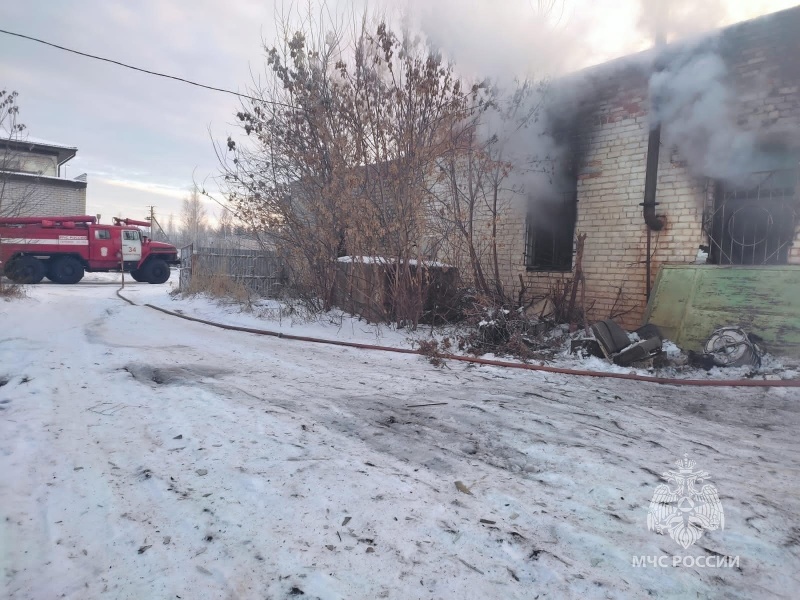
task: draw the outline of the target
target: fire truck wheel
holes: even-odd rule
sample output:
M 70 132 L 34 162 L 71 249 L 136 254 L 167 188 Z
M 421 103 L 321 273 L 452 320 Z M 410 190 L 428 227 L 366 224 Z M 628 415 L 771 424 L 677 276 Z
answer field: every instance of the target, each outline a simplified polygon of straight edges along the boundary
M 153 259 L 148 261 L 142 269 L 145 279 L 152 284 L 161 284 L 166 282 L 170 276 L 170 269 L 168 264 L 164 261 L 160 259 Z
M 43 262 L 31 256 L 23 256 L 15 259 L 10 262 L 5 269 L 5 274 L 8 278 L 17 283 L 28 284 L 35 284 L 40 282 L 47 271 Z
M 58 283 L 53 267 L 54 265 L 54 260 L 52 259 L 46 262 L 46 271 L 45 276 L 50 282 Z
M 129 272 L 130 275 L 135 281 L 140 282 L 145 282 L 147 281 L 144 276 L 141 270 L 136 269 Z
M 52 265 L 50 274 L 55 282 L 61 284 L 73 284 L 77 283 L 83 278 L 84 274 L 83 265 L 76 258 L 67 256 L 56 259 Z

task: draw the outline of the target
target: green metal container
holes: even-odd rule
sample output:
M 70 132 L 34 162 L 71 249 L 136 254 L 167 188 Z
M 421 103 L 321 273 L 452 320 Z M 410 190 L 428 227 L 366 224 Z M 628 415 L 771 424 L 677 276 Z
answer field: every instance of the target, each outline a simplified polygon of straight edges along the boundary
M 758 335 L 764 340 L 763 347 L 771 354 L 800 358 L 800 265 L 761 266 L 667 265 L 660 268 L 645 316 L 645 322 L 657 325 L 665 336 L 685 350 L 702 351 L 704 343 L 714 330 L 727 326 L 740 327 L 749 333 Z

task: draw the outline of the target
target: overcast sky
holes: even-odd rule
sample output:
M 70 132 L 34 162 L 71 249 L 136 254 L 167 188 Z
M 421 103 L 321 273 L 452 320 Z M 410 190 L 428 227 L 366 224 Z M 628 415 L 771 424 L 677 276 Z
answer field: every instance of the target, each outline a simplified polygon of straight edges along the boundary
M 171 212 L 178 217 L 181 201 L 194 180 L 211 186 L 217 168 L 209 130 L 218 141 L 227 138 L 238 102 L 235 97 L 157 78 L 0 34 L 0 88 L 19 91 L 20 116 L 32 136 L 79 147 L 78 156 L 67 165 L 67 176 L 89 174 L 87 212 L 102 214 L 104 222 L 114 215 L 142 218 L 152 203 L 164 222 Z M 566 0 L 566 5 L 553 16 L 546 31 L 535 17 L 536 0 L 404 0 L 416 23 L 463 66 L 464 72 L 497 75 L 526 70 L 536 73 L 571 70 L 644 49 L 650 44 L 654 23 L 661 22 L 663 5 L 673 6 L 671 36 L 687 35 L 793 6 L 798 2 L 779 0 Z M 25 2 L 0 1 L 0 28 L 40 38 L 75 49 L 219 87 L 243 92 L 253 72 L 264 69 L 262 38 L 270 42 L 275 37 L 275 1 L 237 0 L 140 0 L 136 2 L 105 0 L 33 0 Z M 365 1 L 330 0 L 334 10 L 364 9 Z M 369 3 L 371 11 L 388 7 L 397 14 L 399 3 L 383 1 Z M 209 212 L 216 213 L 218 207 L 209 202 Z

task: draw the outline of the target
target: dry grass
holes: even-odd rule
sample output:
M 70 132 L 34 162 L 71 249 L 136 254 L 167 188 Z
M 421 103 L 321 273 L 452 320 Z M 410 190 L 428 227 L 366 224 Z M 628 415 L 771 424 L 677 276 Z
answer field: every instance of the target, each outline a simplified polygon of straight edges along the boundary
M 26 298 L 27 294 L 24 286 L 6 281 L 0 281 L 0 298 L 1 298 L 7 301 L 18 299 Z
M 440 347 L 440 343 L 435 340 L 419 341 L 419 350 L 421 354 L 427 357 L 431 365 L 438 368 L 446 367 L 446 364 L 442 357 L 442 355 L 445 350 L 444 346 Z M 447 340 L 448 348 L 449 346 L 449 340 Z
M 230 300 L 240 303 L 249 307 L 251 306 L 251 298 L 249 290 L 243 283 L 224 273 L 209 273 L 199 270 L 195 270 L 192 274 L 189 286 L 185 289 L 181 289 L 176 292 L 179 294 L 189 296 L 193 295 L 204 294 L 216 298 Z
M 318 307 L 310 305 L 302 299 L 290 298 L 283 298 L 276 305 L 267 307 L 259 307 L 256 312 L 257 316 L 263 319 L 281 322 L 284 320 L 289 320 L 293 323 L 325 322 L 341 326 L 344 318 L 342 314 L 335 312 L 327 313 L 321 312 Z

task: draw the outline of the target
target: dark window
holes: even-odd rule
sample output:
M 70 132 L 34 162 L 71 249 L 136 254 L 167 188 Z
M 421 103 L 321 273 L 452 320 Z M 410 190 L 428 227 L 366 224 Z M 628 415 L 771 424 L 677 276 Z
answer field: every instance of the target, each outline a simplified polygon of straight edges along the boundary
M 542 166 L 550 165 L 534 184 L 530 176 L 526 178 L 533 186 L 529 194 L 526 224 L 525 265 L 530 271 L 572 271 L 574 240 L 577 216 L 578 186 L 578 175 L 586 149 L 587 139 L 585 133 L 590 112 L 585 112 L 588 107 L 574 107 L 578 112 L 566 111 L 571 117 L 567 119 L 552 114 L 552 138 L 557 141 L 558 149 L 554 158 L 543 161 Z
M 526 234 L 526 266 L 531 270 L 572 271 L 573 242 L 577 213 L 576 208 L 576 191 L 569 191 L 549 195 L 549 197 L 532 200 L 528 210 Z
M 111 238 L 109 230 L 97 230 L 96 229 L 95 234 L 96 239 L 101 240 L 108 240 Z
M 736 185 L 719 182 L 716 187 L 714 210 L 707 220 L 707 232 L 709 236 L 709 263 L 725 265 L 756 265 L 787 264 L 788 252 L 795 235 L 798 205 L 797 192 L 797 169 L 784 169 L 757 172 L 749 175 Z

